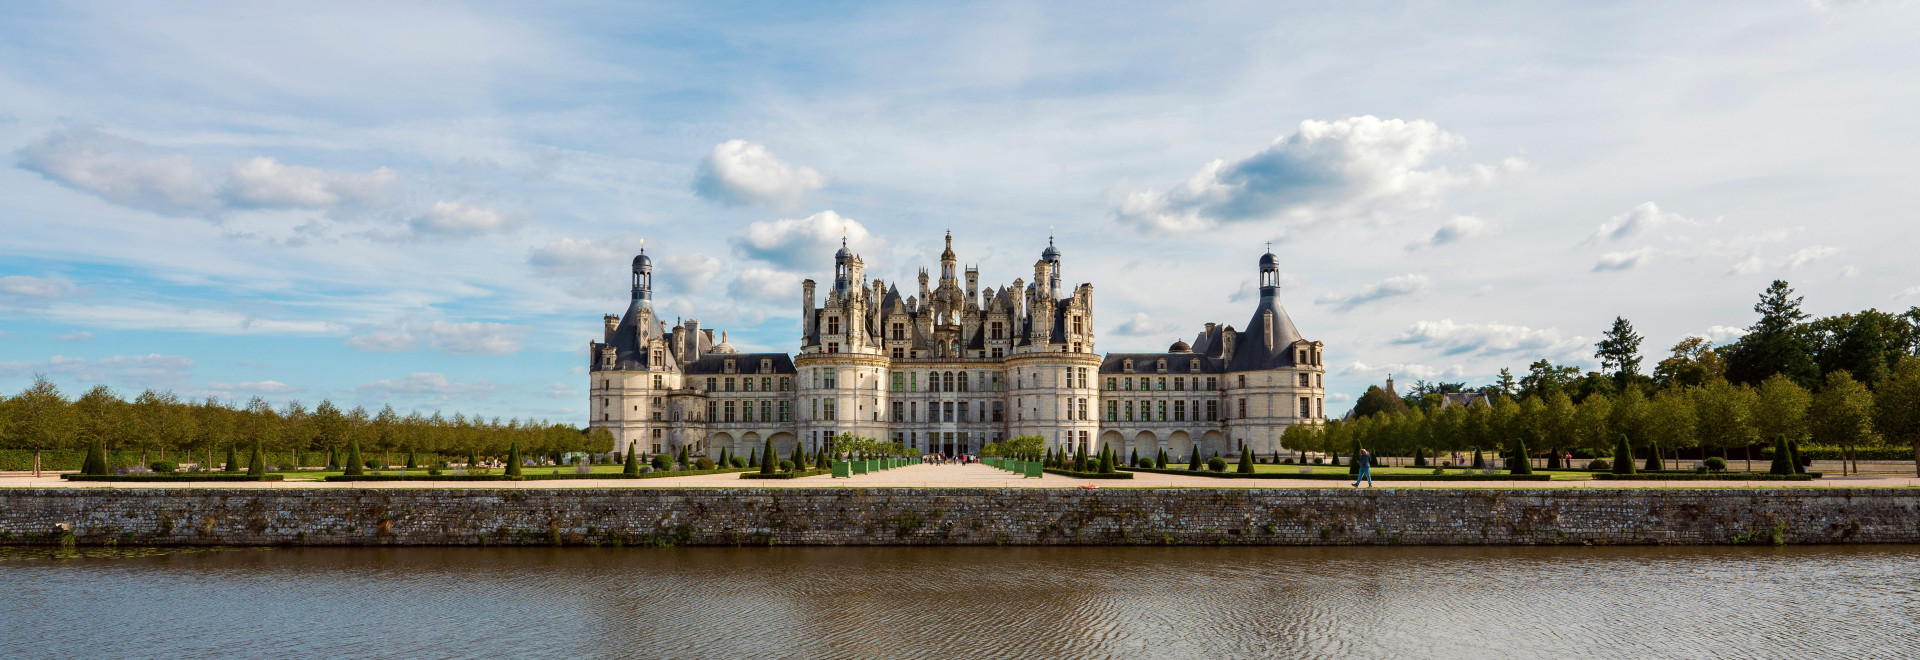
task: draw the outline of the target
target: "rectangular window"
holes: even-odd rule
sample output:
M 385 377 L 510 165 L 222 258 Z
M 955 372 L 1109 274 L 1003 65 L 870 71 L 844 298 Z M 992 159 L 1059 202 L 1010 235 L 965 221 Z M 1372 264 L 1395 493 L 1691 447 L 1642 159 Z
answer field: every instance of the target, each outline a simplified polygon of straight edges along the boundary
M 1107 377 L 1105 383 L 1105 389 L 1109 391 L 1117 390 L 1117 379 L 1114 377 Z
M 1238 400 L 1239 418 L 1246 419 L 1248 415 L 1247 406 L 1247 401 L 1244 397 Z
M 1158 380 L 1157 389 L 1161 391 L 1167 390 L 1167 377 L 1159 377 Z
M 1168 407 L 1166 401 L 1163 400 L 1158 402 L 1157 409 L 1157 421 L 1168 421 Z
M 1185 387 L 1185 379 L 1175 377 L 1173 381 L 1174 391 L 1184 391 Z
M 908 374 L 909 380 L 909 392 L 918 392 L 917 372 L 911 372 Z
M 763 400 L 760 404 L 760 418 L 762 422 L 773 421 L 773 418 L 771 414 L 771 406 L 772 402 Z
M 724 422 L 735 422 L 735 402 L 731 401 L 727 401 L 724 405 Z
M 965 401 L 958 402 L 957 415 L 957 421 L 961 422 L 965 422 L 969 420 L 969 402 Z
M 812 400 L 810 403 L 810 420 L 819 420 L 819 400 Z
M 1206 390 L 1211 391 L 1217 390 L 1217 384 L 1216 377 L 1210 376 L 1206 378 Z
M 1124 405 L 1124 419 L 1127 421 L 1134 421 L 1134 401 L 1126 401 Z
M 724 391 L 730 392 L 735 391 L 735 378 L 726 378 L 724 381 Z
M 1316 413 L 1315 417 L 1324 417 L 1324 400 L 1317 398 L 1315 399 Z
M 1088 413 L 1088 403 L 1086 398 L 1080 398 L 1078 401 L 1078 420 L 1085 421 L 1089 420 Z
M 918 422 L 917 402 L 909 402 L 909 421 Z
M 904 402 L 896 401 L 891 403 L 892 413 L 892 421 L 897 423 L 905 421 L 905 407 Z
M 1299 399 L 1300 417 L 1311 417 L 1310 399 L 1309 397 L 1300 397 Z
M 1109 399 L 1106 414 L 1106 421 L 1118 421 L 1118 402 Z
M 1298 379 L 1300 387 L 1311 387 L 1310 374 L 1300 374 Z
M 706 419 L 710 421 L 715 419 L 716 417 L 717 402 L 713 401 L 707 401 L 707 414 Z
M 996 346 L 991 349 L 991 356 L 994 358 L 1003 358 L 1003 348 Z
M 710 377 L 706 379 L 706 391 L 712 392 L 717 390 L 717 379 Z
M 790 383 L 790 378 L 784 376 L 779 379 L 780 387 L 780 391 L 790 391 L 791 388 Z
M 830 399 L 822 401 L 824 419 L 828 421 L 833 421 L 837 419 L 836 412 L 836 400 Z
M 896 360 L 903 359 L 904 355 L 904 350 L 898 346 L 891 349 L 891 358 Z
M 952 422 L 954 414 L 954 403 L 950 402 L 947 402 L 942 405 L 942 422 Z
M 663 385 L 663 375 L 653 375 L 653 389 L 662 389 Z
M 959 372 L 957 375 L 957 380 L 958 390 L 956 391 L 964 392 L 968 391 L 968 372 Z
M 824 369 L 824 387 L 831 389 L 836 387 L 836 369 L 830 367 Z
M 1246 388 L 1246 377 L 1243 373 L 1237 376 L 1237 386 L 1241 388 Z
M 991 378 L 992 386 L 992 391 L 1005 391 L 1006 388 L 1004 374 L 996 372 L 992 374 Z
M 895 373 L 891 375 L 891 391 L 898 392 L 903 391 L 904 385 L 904 373 Z
M 1206 401 L 1206 421 L 1218 421 L 1218 401 L 1212 400 Z
M 1000 422 L 1004 421 L 1004 402 L 1000 401 L 994 401 L 992 404 L 992 416 L 991 421 L 996 422 Z
M 1124 390 L 1130 391 L 1134 389 L 1134 380 L 1131 376 L 1124 379 Z
M 1175 400 L 1173 407 L 1173 417 L 1174 421 L 1186 421 L 1186 410 L 1185 401 L 1181 400 Z

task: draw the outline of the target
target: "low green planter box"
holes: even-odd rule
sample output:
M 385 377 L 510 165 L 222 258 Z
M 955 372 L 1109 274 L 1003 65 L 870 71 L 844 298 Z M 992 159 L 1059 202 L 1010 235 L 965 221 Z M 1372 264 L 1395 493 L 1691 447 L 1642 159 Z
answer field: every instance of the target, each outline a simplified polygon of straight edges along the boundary
M 1044 463 L 1036 461 L 1029 461 L 1024 464 L 1023 478 L 1039 478 L 1043 477 Z
M 851 475 L 859 475 L 868 474 L 869 472 L 866 461 L 851 461 L 852 469 Z
M 831 473 L 833 478 L 850 478 L 853 474 L 850 462 L 841 460 L 836 460 L 831 462 Z

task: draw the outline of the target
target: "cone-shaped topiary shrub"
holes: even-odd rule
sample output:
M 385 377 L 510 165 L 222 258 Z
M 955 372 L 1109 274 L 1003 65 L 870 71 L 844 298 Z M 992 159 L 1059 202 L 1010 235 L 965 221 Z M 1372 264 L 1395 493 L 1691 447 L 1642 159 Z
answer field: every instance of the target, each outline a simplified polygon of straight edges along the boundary
M 1241 474 L 1251 474 L 1255 473 L 1255 468 L 1253 460 L 1253 452 L 1249 450 L 1242 450 L 1241 457 L 1236 471 Z
M 223 471 L 230 472 L 238 472 L 241 470 L 236 449 L 231 443 L 227 452 L 225 465 Z
M 1098 470 L 1102 474 L 1111 474 L 1117 471 L 1114 464 L 1114 451 L 1109 447 L 1107 450 L 1103 451 Z
M 97 438 L 89 443 L 87 453 L 83 463 L 81 473 L 85 475 L 96 476 L 104 476 L 110 473 L 105 456 L 103 443 Z
M 249 462 L 247 472 L 248 476 L 264 476 L 266 472 L 266 468 L 262 445 L 260 439 L 256 438 L 254 445 L 250 454 Z
M 1473 469 L 1484 469 L 1486 466 L 1482 451 L 1476 447 L 1473 454 L 1471 465 Z
M 1788 451 L 1795 474 L 1806 474 L 1807 461 L 1798 452 L 1797 442 L 1788 442 Z
M 467 453 L 466 460 L 466 465 L 469 470 L 476 468 L 479 465 L 477 456 L 471 448 Z
M 344 474 L 347 476 L 359 476 L 364 475 L 364 465 L 358 445 L 357 440 L 350 443 L 347 454 L 346 463 L 344 467 Z
M 1423 448 L 1416 447 L 1414 459 L 1414 467 L 1426 467 L 1428 464 Z
M 1130 453 L 1127 465 L 1130 467 L 1140 467 L 1138 451 L 1135 449 L 1130 449 Z
M 641 474 L 639 461 L 635 443 L 630 443 L 629 448 L 624 461 L 622 473 L 624 476 L 633 477 Z
M 805 457 L 802 444 L 797 441 L 789 459 L 795 466 L 801 466 L 806 465 Z
M 760 464 L 760 474 L 767 475 L 774 474 L 776 465 L 774 459 L 770 458 Z M 764 442 L 763 452 L 765 456 L 771 457 L 775 456 L 770 436 Z
M 1531 464 L 1528 450 L 1523 439 L 1517 439 L 1515 448 L 1508 463 L 1510 474 L 1521 475 L 1532 474 Z
M 1348 462 L 1349 474 L 1358 474 L 1358 463 L 1360 459 L 1360 453 L 1361 447 L 1358 439 L 1355 439 L 1350 450 L 1350 459 Z
M 510 444 L 505 472 L 506 476 L 522 476 L 522 456 L 517 441 Z
M 1643 469 L 1647 471 L 1651 471 L 1655 472 L 1664 470 L 1663 462 L 1657 444 L 1658 443 L 1650 444 L 1649 450 L 1649 454 L 1646 459 Z
M 1625 435 L 1621 435 L 1616 445 L 1614 459 L 1612 465 L 1614 473 L 1630 475 L 1637 473 L 1630 443 Z
M 689 469 L 691 465 L 690 446 L 683 445 L 676 460 L 680 470 L 684 470 Z
M 1187 469 L 1190 471 L 1200 471 L 1201 467 L 1201 461 L 1198 452 L 1198 447 L 1190 448 L 1189 459 L 1189 463 Z
M 340 469 L 341 463 L 341 458 L 338 449 L 329 449 L 327 453 L 328 460 L 325 469 L 329 471 Z
M 1156 457 L 1154 467 L 1158 469 L 1166 469 L 1168 462 L 1168 456 L 1166 451 L 1163 447 L 1159 451 Z
M 1777 437 L 1774 452 L 1774 457 L 1769 473 L 1779 475 L 1789 475 L 1796 474 L 1796 469 L 1792 462 L 1792 453 L 1784 435 Z

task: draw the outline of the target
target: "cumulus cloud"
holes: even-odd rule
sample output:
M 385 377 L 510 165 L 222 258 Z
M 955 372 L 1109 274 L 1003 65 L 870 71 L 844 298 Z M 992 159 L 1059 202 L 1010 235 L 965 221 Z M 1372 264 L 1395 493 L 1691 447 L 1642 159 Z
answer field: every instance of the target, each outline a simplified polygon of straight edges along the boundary
M 787 163 L 778 158 L 763 145 L 735 138 L 716 145 L 700 163 L 694 184 L 695 193 L 704 198 L 729 205 L 755 205 L 781 209 L 792 208 L 804 195 L 825 185 L 827 178 L 812 168 Z
M 723 270 L 723 265 L 717 258 L 697 253 L 673 253 L 657 261 L 660 273 L 666 281 L 656 282 L 655 287 L 665 284 L 674 286 L 680 294 L 700 293 Z
M 1704 338 L 1717 345 L 1724 345 L 1737 340 L 1747 334 L 1745 329 L 1730 326 L 1714 325 L 1703 332 L 1691 333 L 1687 336 Z
M 1324 294 L 1315 300 L 1317 304 L 1328 305 L 1339 311 L 1347 311 L 1362 305 L 1387 299 L 1420 295 L 1431 289 L 1431 279 L 1427 276 L 1419 274 L 1409 274 L 1389 278 L 1351 294 Z
M 232 382 L 212 381 L 207 384 L 207 389 L 218 392 L 225 393 L 230 396 L 234 393 L 255 394 L 285 394 L 299 391 L 299 387 L 272 380 Z
M 1604 223 L 1583 242 L 1588 243 L 1596 243 L 1604 241 L 1618 241 L 1641 236 L 1652 230 L 1660 227 L 1679 224 L 1690 225 L 1700 224 L 1675 213 L 1661 211 L 1654 202 L 1649 201 L 1641 204 L 1624 213 L 1614 216 Z
M 527 326 L 485 322 L 458 323 L 442 321 L 429 323 L 404 322 L 385 327 L 372 329 L 349 338 L 345 342 L 350 348 L 373 352 L 403 352 L 417 350 L 423 344 L 437 351 L 453 354 L 506 355 L 518 352 L 529 329 Z
M 515 222 L 496 209 L 442 200 L 437 202 L 425 213 L 411 220 L 409 224 L 414 234 L 452 238 L 468 237 L 504 231 L 513 228 Z
M 180 383 L 188 376 L 196 363 L 190 357 L 156 354 L 116 356 L 98 360 L 55 355 L 44 361 L 0 362 L 0 377 L 23 377 L 39 373 L 68 378 L 88 385 L 112 382 L 138 387 L 156 387 Z
M 1344 376 L 1356 375 L 1385 377 L 1391 375 L 1398 381 L 1405 382 L 1409 379 L 1456 379 L 1465 377 L 1466 371 L 1463 365 L 1456 364 L 1444 367 L 1437 367 L 1413 363 L 1400 363 L 1371 365 L 1360 362 L 1353 362 L 1340 373 Z
M 802 278 L 798 275 L 784 271 L 762 268 L 750 268 L 738 274 L 729 286 L 728 294 L 737 299 L 747 299 L 776 304 L 797 302 Z
M 1649 247 L 1644 247 L 1629 251 L 1610 252 L 1600 256 L 1592 268 L 1591 272 L 1608 272 L 1630 270 L 1643 265 L 1650 260 L 1655 250 Z
M 20 165 L 50 180 L 124 206 L 173 215 L 209 214 L 231 209 L 328 209 L 380 201 L 398 175 L 385 167 L 366 173 L 336 173 L 309 167 L 285 165 L 270 157 L 255 157 L 224 168 L 202 164 L 187 155 L 163 152 L 142 143 L 88 129 L 71 129 L 56 131 L 20 149 Z
M 610 291 L 625 291 L 629 286 L 632 258 L 644 248 L 644 238 L 627 235 L 596 239 L 566 238 L 528 250 L 527 263 L 537 275 L 571 285 L 569 292 L 582 297 L 593 298 Z
M 30 302 L 46 302 L 72 296 L 77 290 L 73 283 L 67 280 L 58 278 L 43 278 L 21 275 L 0 277 L 0 302 L 10 301 L 23 303 Z
M 856 252 L 879 248 L 880 244 L 861 223 L 828 210 L 802 218 L 754 222 L 744 230 L 731 236 L 730 243 L 742 255 L 792 269 L 818 265 L 822 260 L 831 259 L 844 236 L 848 245 Z
M 387 398 L 403 397 L 416 398 L 424 397 L 433 401 L 443 402 L 458 398 L 465 399 L 484 399 L 499 389 L 495 384 L 484 378 L 468 383 L 462 383 L 451 380 L 444 373 L 426 372 L 415 372 L 403 378 L 373 381 L 354 387 L 355 393 L 364 397 Z
M 1176 324 L 1169 322 L 1163 322 L 1144 312 L 1133 313 L 1125 322 L 1114 329 L 1115 333 L 1124 336 L 1147 336 L 1158 335 L 1175 332 L 1177 328 Z
M 1576 351 L 1584 351 L 1589 342 L 1583 337 L 1564 337 L 1555 329 L 1535 329 L 1524 326 L 1500 324 L 1460 324 L 1448 319 L 1416 322 L 1394 339 L 1395 343 L 1417 345 L 1449 355 L 1474 354 L 1490 355 L 1499 354 L 1525 354 L 1535 356 L 1564 356 Z
M 1412 251 L 1439 246 L 1492 233 L 1493 229 L 1490 222 L 1476 217 L 1457 214 L 1441 225 L 1432 235 L 1410 243 L 1404 248 L 1408 251 Z
M 1778 271 L 1795 269 L 1840 253 L 1842 249 L 1830 246 L 1812 245 L 1796 251 L 1786 256 L 1769 259 L 1753 253 L 1731 266 L 1727 274 L 1734 275 L 1751 274 L 1771 270 Z
M 1263 150 L 1237 160 L 1214 160 L 1182 184 L 1164 192 L 1150 189 L 1128 193 L 1117 202 L 1114 215 L 1119 223 L 1162 232 L 1190 231 L 1233 222 L 1274 220 L 1306 222 L 1324 219 L 1365 218 L 1425 209 L 1436 205 L 1447 191 L 1526 167 L 1523 162 L 1511 158 L 1499 165 L 1474 165 L 1463 173 L 1428 164 L 1437 154 L 1460 147 L 1464 141 L 1426 120 L 1410 121 L 1363 116 L 1331 121 L 1307 120 L 1293 133 L 1281 137 Z

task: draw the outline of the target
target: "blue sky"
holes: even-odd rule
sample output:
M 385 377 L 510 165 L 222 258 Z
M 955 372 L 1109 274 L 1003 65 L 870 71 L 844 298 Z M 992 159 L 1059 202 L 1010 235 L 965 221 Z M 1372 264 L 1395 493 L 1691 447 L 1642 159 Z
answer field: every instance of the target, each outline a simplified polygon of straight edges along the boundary
M 1691 333 L 1727 342 L 1752 320 L 1752 299 L 1774 277 L 1791 280 L 1815 314 L 1920 305 L 1920 262 L 1912 258 L 1920 144 L 1920 7 L 1910 3 L 1766 1 L 1714 3 L 970 4 L 256 3 L 182 8 L 150 3 L 15 3 L 0 18 L 0 387 L 12 392 L 43 372 L 71 390 L 102 381 L 130 396 L 148 386 L 199 396 L 335 402 L 574 421 L 583 414 L 584 346 L 626 298 L 625 264 L 643 240 L 659 266 L 657 301 L 665 313 L 725 330 L 742 350 L 793 350 L 800 278 L 829 278 L 834 245 L 846 231 L 874 277 L 905 283 L 935 261 L 944 229 L 988 285 L 1026 278 L 1052 227 L 1071 282 L 1094 282 L 1100 351 L 1157 350 L 1211 322 L 1246 324 L 1256 259 L 1268 241 L 1283 261 L 1283 301 L 1304 334 L 1327 343 L 1335 408 L 1384 375 L 1476 382 L 1543 356 L 1592 368 L 1592 341 L 1619 314 L 1642 329 L 1650 358 Z

